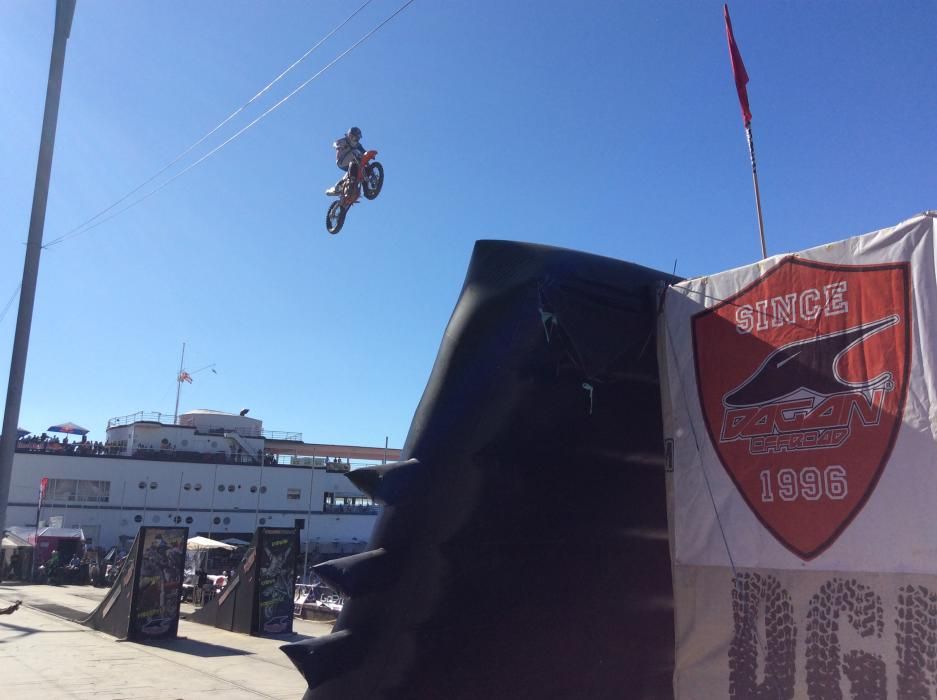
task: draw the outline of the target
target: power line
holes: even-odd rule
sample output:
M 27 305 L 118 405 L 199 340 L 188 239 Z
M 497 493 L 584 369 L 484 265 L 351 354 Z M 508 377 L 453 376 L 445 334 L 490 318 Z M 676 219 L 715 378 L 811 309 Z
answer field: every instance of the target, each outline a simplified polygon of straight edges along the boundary
M 64 235 L 46 245 L 48 247 L 62 242 L 67 239 L 87 232 L 127 211 L 159 192 L 171 183 L 210 157 L 251 128 L 323 74 L 339 61 L 363 43 L 415 1 L 407 0 L 402 6 L 329 63 L 262 114 L 219 145 L 148 193 L 108 217 L 97 222 L 80 231 Z
M 88 225 L 138 192 L 176 164 L 192 151 L 271 89 L 278 82 L 349 22 L 374 0 L 367 0 L 344 20 L 318 41 L 299 58 L 266 85 L 258 92 L 195 142 L 188 146 L 167 164 L 139 185 L 105 208 L 101 210 L 85 221 L 58 237 L 46 243 L 43 247 L 48 248 L 94 227 Z M 107 217 L 102 223 L 113 217 Z
M 2 322 L 6 315 L 16 298 L 22 287 L 22 282 L 16 286 L 10 298 L 6 304 L 0 312 L 0 322 Z

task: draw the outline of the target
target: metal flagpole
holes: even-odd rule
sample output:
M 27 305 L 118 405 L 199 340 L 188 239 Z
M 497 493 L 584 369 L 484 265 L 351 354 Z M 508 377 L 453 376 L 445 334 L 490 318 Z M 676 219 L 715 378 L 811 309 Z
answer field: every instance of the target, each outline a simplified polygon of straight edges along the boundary
M 760 194 L 752 132 L 749 122 L 746 126 L 746 133 L 751 163 L 756 204 L 760 236 L 761 250 L 763 259 L 767 257 L 765 236 L 760 198 Z
M 53 41 L 32 206 L 17 319 L 12 352 L 0 447 L 0 528 L 5 527 L 22 393 L 42 241 L 64 66 L 65 51 L 77 0 L 57 0 Z
M 182 376 L 184 361 L 185 343 L 183 341 L 179 372 L 177 375 L 177 389 L 173 425 L 177 424 L 178 420 L 178 411 L 181 388 L 182 380 Z
M 732 71 L 746 133 L 751 163 L 756 202 L 762 254 L 763 259 L 767 257 L 766 245 L 758 180 L 752 132 L 750 124 L 752 117 L 747 91 L 748 75 L 735 39 L 727 5 L 724 5 L 724 19 Z

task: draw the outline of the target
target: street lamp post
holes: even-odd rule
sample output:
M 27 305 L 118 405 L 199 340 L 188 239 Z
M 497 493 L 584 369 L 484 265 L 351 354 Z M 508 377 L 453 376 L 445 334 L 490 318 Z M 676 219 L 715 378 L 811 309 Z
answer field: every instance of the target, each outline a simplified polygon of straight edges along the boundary
M 64 65 L 65 51 L 77 0 L 57 0 L 53 41 L 33 199 L 20 296 L 0 444 L 0 532 L 5 525 L 23 386 L 43 233 Z

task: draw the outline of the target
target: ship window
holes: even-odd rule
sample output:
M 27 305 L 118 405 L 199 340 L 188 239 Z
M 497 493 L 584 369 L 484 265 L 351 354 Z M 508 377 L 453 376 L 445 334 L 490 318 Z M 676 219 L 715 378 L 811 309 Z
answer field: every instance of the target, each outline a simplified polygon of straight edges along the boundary
M 202 485 L 200 483 L 196 483 L 194 486 L 194 490 L 196 491 L 200 491 L 202 489 Z
M 230 517 L 224 517 L 223 519 L 223 523 L 226 525 L 230 524 Z
M 227 486 L 229 492 L 234 492 L 235 490 L 235 486 L 232 484 L 231 484 Z
M 183 488 L 187 491 L 191 490 L 192 486 L 191 483 L 186 483 Z
M 330 513 L 369 514 L 377 514 L 379 507 L 370 497 L 354 494 L 344 494 L 329 492 L 325 492 L 323 499 L 323 512 Z
M 301 497 L 301 489 L 297 488 L 287 488 L 287 500 L 299 500 Z
M 186 524 L 192 524 L 193 522 L 193 517 L 191 516 L 187 516 L 185 519 Z
M 83 502 L 109 502 L 110 481 L 106 481 L 75 479 L 51 479 L 45 498 L 50 501 Z
M 225 486 L 222 484 L 221 484 L 217 486 L 219 492 L 223 492 L 225 490 Z
M 134 522 L 139 523 L 141 523 L 143 519 L 142 515 L 139 515 L 139 514 L 134 517 Z
M 177 515 L 173 517 L 173 522 L 177 524 L 181 523 L 182 521 L 182 517 L 178 515 Z
M 267 492 L 267 487 L 265 486 L 261 486 L 260 489 L 260 493 L 262 494 Z
M 258 489 L 259 488 L 255 485 L 252 485 L 250 488 L 251 493 L 256 493 Z
M 142 481 L 140 481 L 138 485 L 138 488 L 141 489 L 145 489 L 146 487 L 146 482 Z
M 220 517 L 217 517 L 217 516 L 213 518 L 213 524 L 215 524 L 216 525 L 221 523 L 221 521 Z
M 155 489 L 158 487 L 158 483 L 156 482 L 150 482 L 150 489 Z
M 212 441 L 211 443 L 211 447 L 213 448 L 217 448 L 218 444 L 217 441 Z
M 260 518 L 259 522 L 260 522 L 261 525 L 263 525 L 265 524 L 267 519 L 265 518 Z

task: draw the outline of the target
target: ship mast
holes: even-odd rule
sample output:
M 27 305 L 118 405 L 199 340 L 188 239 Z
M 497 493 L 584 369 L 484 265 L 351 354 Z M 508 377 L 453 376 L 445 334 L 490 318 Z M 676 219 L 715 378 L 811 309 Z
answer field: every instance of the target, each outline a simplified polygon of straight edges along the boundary
M 185 342 L 183 342 L 182 347 L 182 354 L 181 354 L 179 371 L 177 375 L 177 389 L 173 423 L 174 425 L 178 423 L 178 411 L 181 388 L 184 360 L 185 346 Z

